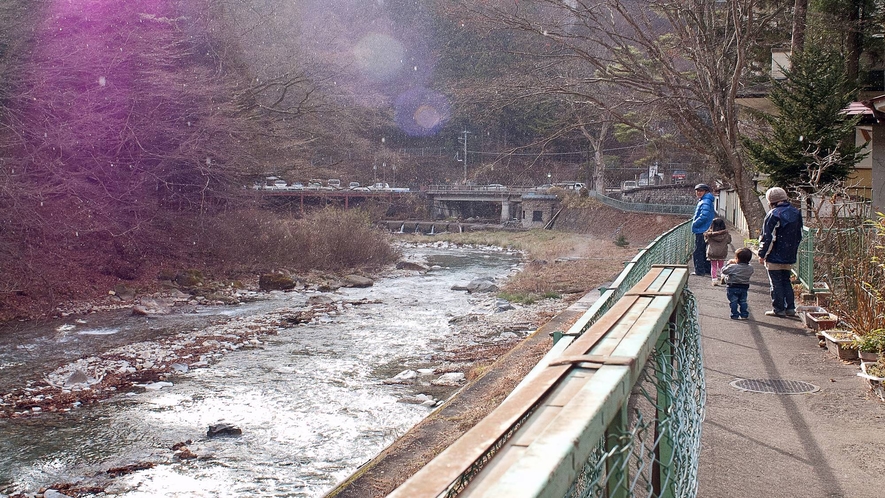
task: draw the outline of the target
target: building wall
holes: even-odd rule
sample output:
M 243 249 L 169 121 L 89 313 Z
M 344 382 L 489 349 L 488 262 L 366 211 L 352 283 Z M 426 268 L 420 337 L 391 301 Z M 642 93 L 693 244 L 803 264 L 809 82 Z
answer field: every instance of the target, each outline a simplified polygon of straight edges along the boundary
M 535 196 L 523 196 L 522 201 L 522 226 L 528 228 L 543 228 L 550 220 L 558 208 L 558 198 L 554 195 L 539 195 Z

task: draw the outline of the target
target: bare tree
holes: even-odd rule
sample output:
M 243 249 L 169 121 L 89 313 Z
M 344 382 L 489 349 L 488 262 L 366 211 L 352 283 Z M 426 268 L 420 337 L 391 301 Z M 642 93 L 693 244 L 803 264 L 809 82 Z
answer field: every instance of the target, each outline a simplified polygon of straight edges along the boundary
M 613 120 L 631 125 L 658 139 L 673 128 L 680 133 L 667 141 L 669 146 L 688 148 L 706 157 L 719 177 L 736 188 L 751 227 L 759 227 L 764 213 L 754 190 L 752 169 L 747 165 L 742 150 L 737 99 L 747 72 L 751 51 L 769 21 L 783 12 L 785 2 L 748 0 L 717 2 L 694 0 L 675 2 L 660 0 L 540 1 L 530 2 L 475 2 L 467 0 L 463 6 L 480 22 L 533 35 L 537 41 L 531 55 L 547 67 L 569 68 L 569 73 L 580 77 L 569 91 L 610 114 Z M 648 126 L 648 115 L 654 115 L 658 128 Z M 617 94 L 596 91 L 602 86 L 617 90 Z

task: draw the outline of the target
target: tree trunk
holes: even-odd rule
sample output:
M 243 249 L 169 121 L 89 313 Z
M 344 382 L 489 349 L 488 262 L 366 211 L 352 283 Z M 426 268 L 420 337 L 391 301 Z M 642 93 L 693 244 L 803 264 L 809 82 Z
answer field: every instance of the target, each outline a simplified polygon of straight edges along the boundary
M 793 16 L 792 38 L 791 45 L 791 55 L 794 54 L 801 53 L 804 48 L 808 0 L 795 0 Z
M 862 48 L 862 29 L 860 19 L 860 14 L 862 7 L 863 0 L 854 0 L 848 12 L 847 24 L 848 28 L 846 44 L 846 71 L 849 81 L 856 82 L 859 74 L 859 61 Z

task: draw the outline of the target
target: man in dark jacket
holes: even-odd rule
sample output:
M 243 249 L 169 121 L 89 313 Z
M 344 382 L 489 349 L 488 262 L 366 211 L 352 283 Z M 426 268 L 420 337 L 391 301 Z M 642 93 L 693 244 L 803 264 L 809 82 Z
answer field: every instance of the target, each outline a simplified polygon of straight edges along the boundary
M 758 254 L 761 263 L 765 265 L 769 275 L 772 310 L 765 312 L 769 316 L 795 316 L 795 297 L 791 281 L 791 270 L 797 259 L 798 249 L 802 236 L 803 223 L 800 211 L 793 207 L 786 192 L 782 188 L 772 187 L 765 194 L 771 209 L 764 219 Z
M 710 227 L 715 216 L 714 197 L 711 192 L 709 186 L 705 184 L 699 184 L 695 186 L 695 190 L 698 200 L 691 228 L 695 236 L 695 249 L 693 255 L 694 271 L 695 275 L 709 276 L 711 273 L 711 265 L 706 256 L 706 242 L 704 238 L 704 234 Z

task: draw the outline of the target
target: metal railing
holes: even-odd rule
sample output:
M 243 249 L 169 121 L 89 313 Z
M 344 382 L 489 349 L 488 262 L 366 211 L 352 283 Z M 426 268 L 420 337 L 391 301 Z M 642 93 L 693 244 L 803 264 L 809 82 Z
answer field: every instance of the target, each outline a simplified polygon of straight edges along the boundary
M 498 408 L 392 493 L 391 497 L 513 496 L 518 497 L 559 496 L 578 497 L 601 496 L 694 496 L 705 394 L 700 338 L 695 299 L 686 287 L 688 270 L 684 265 L 694 244 L 689 221 L 658 237 L 631 260 L 616 281 L 604 291 L 600 299 L 557 341 L 551 351 Z
M 797 263 L 795 267 L 795 272 L 799 280 L 807 290 L 812 290 L 814 287 L 814 257 L 815 253 L 814 244 L 815 235 L 816 231 L 807 227 L 803 227 L 802 234 L 802 239 L 799 246 L 797 256 Z
M 693 216 L 696 205 L 661 204 L 639 203 L 631 203 L 612 198 L 594 191 L 590 191 L 589 195 L 604 204 L 625 211 L 650 213 L 659 214 L 667 214 Z

